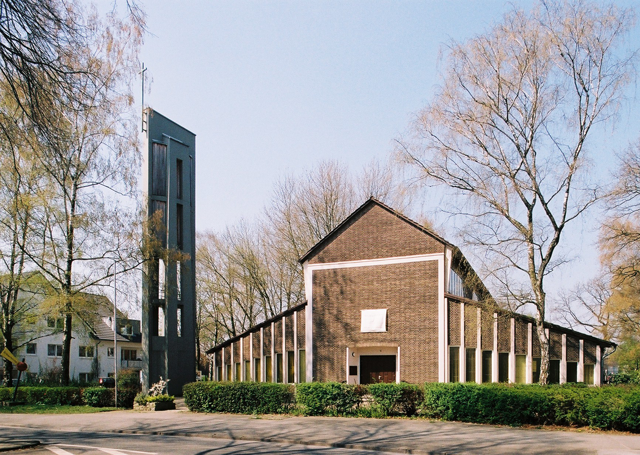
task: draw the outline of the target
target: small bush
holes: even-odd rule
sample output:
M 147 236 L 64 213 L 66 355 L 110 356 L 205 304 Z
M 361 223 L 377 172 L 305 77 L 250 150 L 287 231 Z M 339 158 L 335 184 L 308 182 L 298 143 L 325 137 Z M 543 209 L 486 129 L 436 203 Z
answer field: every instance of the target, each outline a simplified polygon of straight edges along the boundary
M 359 408 L 362 403 L 363 397 L 367 392 L 367 388 L 359 385 L 352 385 L 334 382 L 326 383 L 321 383 L 316 382 L 308 383 L 298 384 L 296 388 L 296 400 L 306 415 L 327 415 L 331 416 L 348 415 L 354 415 L 358 413 Z
M 146 401 L 147 403 L 158 402 L 168 402 L 173 403 L 175 398 L 174 396 L 165 394 L 161 394 L 163 395 L 149 396 L 147 397 Z
M 139 373 L 137 370 L 129 369 L 124 369 L 118 372 L 117 387 L 118 385 L 118 407 L 131 408 L 133 407 L 134 400 L 137 394 L 141 391 L 141 387 Z
M 114 404 L 114 389 L 107 388 L 101 387 L 91 387 L 83 389 L 83 395 L 84 401 L 88 406 L 95 407 L 112 407 Z
M 191 411 L 204 412 L 225 412 L 247 414 L 285 413 L 291 410 L 294 402 L 294 389 L 292 385 L 268 383 L 240 382 L 197 382 L 184 385 L 183 394 L 186 404 Z
M 19 387 L 16 399 L 30 404 L 63 405 L 83 405 L 81 388 L 75 387 Z M 13 398 L 14 388 L 0 388 L 0 401 L 11 401 Z

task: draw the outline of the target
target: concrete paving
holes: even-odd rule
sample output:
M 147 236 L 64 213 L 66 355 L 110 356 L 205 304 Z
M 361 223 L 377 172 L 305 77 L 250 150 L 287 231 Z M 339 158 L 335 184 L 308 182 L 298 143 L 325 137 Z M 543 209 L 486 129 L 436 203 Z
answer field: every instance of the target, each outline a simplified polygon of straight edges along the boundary
M 3 417 L 0 427 L 9 427 L 86 432 L 103 432 L 176 436 L 287 443 L 360 449 L 387 452 L 419 454 L 540 454 L 555 453 L 559 454 L 640 455 L 640 436 L 601 432 L 597 433 L 501 427 L 449 422 L 433 422 L 421 419 L 372 419 L 276 416 L 253 416 L 218 414 L 198 414 L 185 411 L 182 403 L 178 402 L 178 409 L 173 411 L 153 412 L 120 411 L 92 414 L 54 415 L 30 414 L 8 414 Z

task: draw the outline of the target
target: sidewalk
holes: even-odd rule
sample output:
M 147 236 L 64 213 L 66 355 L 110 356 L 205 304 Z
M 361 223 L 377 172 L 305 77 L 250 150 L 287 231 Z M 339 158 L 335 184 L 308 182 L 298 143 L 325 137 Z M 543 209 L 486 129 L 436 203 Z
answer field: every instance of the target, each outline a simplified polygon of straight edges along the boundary
M 602 433 L 593 433 L 512 428 L 449 422 L 434 422 L 418 419 L 373 419 L 273 416 L 253 416 L 218 414 L 198 414 L 187 412 L 179 403 L 176 411 L 151 412 L 117 411 L 108 413 L 60 415 L 12 414 L 11 419 L 0 422 L 0 427 L 16 426 L 25 428 L 104 433 L 148 434 L 303 444 L 418 454 L 461 454 L 465 453 L 484 454 L 540 454 L 545 453 L 619 455 L 640 455 L 640 436 Z

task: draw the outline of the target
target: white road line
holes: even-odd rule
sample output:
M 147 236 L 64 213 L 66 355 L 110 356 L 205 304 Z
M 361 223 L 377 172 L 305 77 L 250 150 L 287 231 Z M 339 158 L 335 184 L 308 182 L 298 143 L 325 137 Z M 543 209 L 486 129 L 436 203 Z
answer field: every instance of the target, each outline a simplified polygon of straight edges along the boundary
M 52 446 L 45 446 L 46 449 L 58 455 L 73 455 L 72 453 L 58 447 Z
M 80 448 L 93 449 L 99 450 L 108 454 L 113 455 L 141 454 L 144 455 L 157 455 L 157 453 L 153 452 L 138 451 L 126 449 L 122 450 L 107 448 L 84 445 L 64 444 L 56 444 L 56 446 Z M 63 450 L 64 454 L 68 454 L 69 452 L 64 451 Z

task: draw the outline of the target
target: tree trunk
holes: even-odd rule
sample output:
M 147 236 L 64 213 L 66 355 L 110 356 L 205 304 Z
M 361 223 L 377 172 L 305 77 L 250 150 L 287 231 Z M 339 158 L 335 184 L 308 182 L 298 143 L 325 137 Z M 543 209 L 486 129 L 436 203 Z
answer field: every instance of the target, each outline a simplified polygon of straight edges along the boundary
M 72 327 L 72 316 L 70 312 L 66 312 L 65 316 L 63 332 L 64 336 L 63 342 L 62 363 L 62 376 L 61 380 L 63 385 L 68 386 L 70 379 L 70 353 L 72 334 L 71 325 Z

